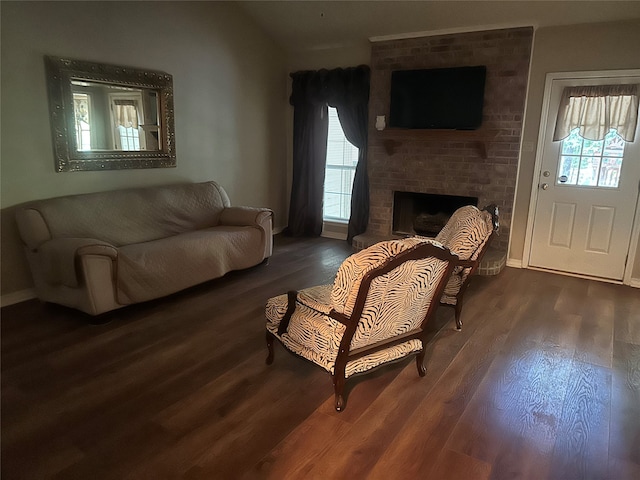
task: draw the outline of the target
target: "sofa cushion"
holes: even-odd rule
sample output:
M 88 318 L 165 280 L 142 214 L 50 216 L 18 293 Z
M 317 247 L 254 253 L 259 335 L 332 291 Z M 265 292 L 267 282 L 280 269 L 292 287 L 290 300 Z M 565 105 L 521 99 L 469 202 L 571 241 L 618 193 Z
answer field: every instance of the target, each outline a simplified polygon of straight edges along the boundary
M 118 249 L 117 277 L 118 299 L 121 303 L 131 303 L 140 302 L 163 296 L 223 275 L 227 272 L 251 267 L 263 261 L 262 231 L 255 227 L 220 226 L 186 233 L 148 242 L 128 245 Z

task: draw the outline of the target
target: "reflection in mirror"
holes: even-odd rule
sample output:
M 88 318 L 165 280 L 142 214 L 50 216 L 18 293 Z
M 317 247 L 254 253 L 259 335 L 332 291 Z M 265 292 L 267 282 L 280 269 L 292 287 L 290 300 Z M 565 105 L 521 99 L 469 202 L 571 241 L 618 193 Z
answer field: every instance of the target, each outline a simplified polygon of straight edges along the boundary
M 57 171 L 69 171 L 138 168 L 170 167 L 175 166 L 175 147 L 173 119 L 173 95 L 171 75 L 161 72 L 52 57 L 44 57 L 47 69 L 51 118 Z
M 159 130 L 157 93 L 151 89 L 133 88 L 90 82 L 78 79 L 71 79 L 71 86 L 74 108 L 76 147 L 78 151 L 120 150 L 125 151 L 158 151 L 162 141 Z

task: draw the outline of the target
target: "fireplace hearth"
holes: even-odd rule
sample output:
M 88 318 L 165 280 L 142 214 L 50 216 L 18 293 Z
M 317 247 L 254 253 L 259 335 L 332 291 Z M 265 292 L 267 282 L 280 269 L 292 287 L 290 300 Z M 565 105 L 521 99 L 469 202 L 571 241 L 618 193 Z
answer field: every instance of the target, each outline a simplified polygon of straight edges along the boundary
M 466 205 L 477 205 L 479 197 L 434 194 L 399 191 L 394 192 L 392 234 L 402 236 L 415 234 L 427 236 L 436 236 L 444 226 L 452 214 L 459 208 Z

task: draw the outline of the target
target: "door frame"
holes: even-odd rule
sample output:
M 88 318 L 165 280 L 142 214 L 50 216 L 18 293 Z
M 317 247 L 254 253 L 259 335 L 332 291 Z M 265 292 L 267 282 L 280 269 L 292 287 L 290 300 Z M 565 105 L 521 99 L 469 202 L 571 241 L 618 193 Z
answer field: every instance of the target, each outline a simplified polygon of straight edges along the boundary
M 640 184 L 636 199 L 636 205 L 627 259 L 622 282 L 618 281 L 572 273 L 549 270 L 528 265 L 531 252 L 534 221 L 536 210 L 544 149 L 548 122 L 556 120 L 555 113 L 550 117 L 550 101 L 552 84 L 556 80 L 567 80 L 574 79 L 579 80 L 605 78 L 613 78 L 633 76 L 640 76 L 640 69 L 629 69 L 627 70 L 610 70 L 567 72 L 551 72 L 546 75 L 541 116 L 536 152 L 533 178 L 529 203 L 528 215 L 522 263 L 522 267 L 540 270 L 551 271 L 555 273 L 587 278 L 593 278 L 597 280 L 612 283 L 622 284 L 640 287 L 640 279 L 632 279 L 632 273 L 637 251 L 638 242 L 640 238 Z M 635 139 L 640 142 L 640 137 Z

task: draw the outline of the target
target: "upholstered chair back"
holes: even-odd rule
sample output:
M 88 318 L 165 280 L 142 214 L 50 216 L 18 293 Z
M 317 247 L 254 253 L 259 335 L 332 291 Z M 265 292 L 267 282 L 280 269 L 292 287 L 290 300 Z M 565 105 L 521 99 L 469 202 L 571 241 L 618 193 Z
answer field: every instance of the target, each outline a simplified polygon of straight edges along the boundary
M 482 249 L 489 239 L 494 229 L 492 217 L 490 212 L 484 210 L 480 211 L 477 207 L 469 205 L 460 208 L 454 213 L 445 226 L 436 237 L 436 241 L 447 247 L 462 260 L 476 260 Z M 461 273 L 464 278 L 470 269 L 468 268 L 456 267 L 454 273 Z
M 438 302 L 439 298 L 433 298 L 436 289 L 447 270 L 448 262 L 433 257 L 403 262 L 389 272 L 374 278 L 368 290 L 358 325 L 351 342 L 351 349 L 359 348 L 400 335 L 418 328 L 424 320 L 432 301 Z M 381 242 L 355 254 L 344 261 L 338 271 L 331 292 L 331 305 L 336 312 L 351 316 L 362 292 L 360 287 L 365 276 L 373 270 L 383 266 L 400 253 L 425 243 L 437 243 L 432 240 L 415 237 L 405 239 Z

